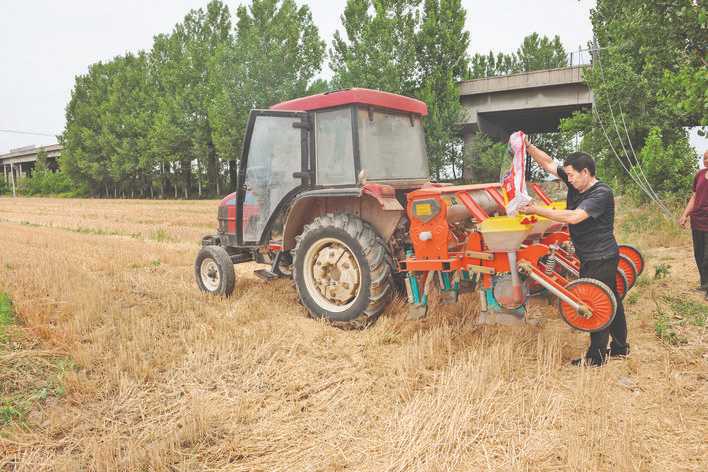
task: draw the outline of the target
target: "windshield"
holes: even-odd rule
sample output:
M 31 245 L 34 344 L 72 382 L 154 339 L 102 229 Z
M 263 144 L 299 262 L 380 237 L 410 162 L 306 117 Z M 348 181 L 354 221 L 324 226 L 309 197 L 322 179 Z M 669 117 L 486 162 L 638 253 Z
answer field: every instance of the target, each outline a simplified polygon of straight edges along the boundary
M 361 168 L 366 171 L 366 175 L 369 180 L 420 179 L 427 179 L 429 175 L 423 127 L 419 116 L 404 114 L 398 114 L 375 110 L 371 113 L 366 109 L 359 108 L 358 113 L 358 127 Z

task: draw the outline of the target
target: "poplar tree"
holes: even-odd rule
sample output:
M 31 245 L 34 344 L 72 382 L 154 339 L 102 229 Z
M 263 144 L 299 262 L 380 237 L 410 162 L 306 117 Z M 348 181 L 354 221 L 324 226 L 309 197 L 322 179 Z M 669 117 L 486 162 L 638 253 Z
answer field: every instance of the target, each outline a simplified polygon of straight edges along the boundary
M 195 183 L 200 195 L 202 173 L 206 169 L 206 194 L 217 195 L 220 164 L 215 151 L 212 125 L 209 117 L 213 79 L 216 70 L 212 59 L 220 49 L 229 43 L 231 26 L 228 8 L 218 0 L 212 0 L 207 6 L 206 11 L 199 9 L 190 11 L 182 22 L 176 25 L 172 33 L 156 37 L 151 56 L 156 87 L 159 91 L 157 114 L 151 134 L 151 139 L 156 153 L 162 156 L 162 163 L 178 169 L 181 176 L 181 189 L 185 198 L 190 196 Z M 196 163 L 196 181 L 193 177 L 192 162 Z
M 419 72 L 416 54 L 416 32 L 420 19 L 418 8 L 421 0 L 348 0 L 341 19 L 344 32 L 335 32 L 330 51 L 330 67 L 334 73 L 332 83 L 335 88 L 363 87 L 407 95 L 413 95 L 419 85 Z
M 239 158 L 250 109 L 267 108 L 276 103 L 308 94 L 313 86 L 322 87 L 321 83 L 314 80 L 320 71 L 325 51 L 325 46 L 314 23 L 308 5 L 299 6 L 292 0 L 254 0 L 250 6 L 240 6 L 237 10 L 233 44 L 218 51 L 215 62 L 218 73 L 213 83 L 215 93 L 211 111 L 214 118 L 214 142 L 220 153 L 230 159 L 231 188 L 235 188 L 236 165 Z
M 468 67 L 469 33 L 464 30 L 466 12 L 459 0 L 425 0 L 423 7 L 422 20 L 416 39 L 416 52 L 420 84 L 416 96 L 427 103 L 429 114 L 424 119 L 426 134 L 426 144 L 431 174 L 438 178 L 451 178 L 456 179 L 462 175 L 463 146 L 460 125 L 464 118 L 459 99 L 459 91 L 458 84 Z
M 103 108 L 108 101 L 110 80 L 109 68 L 106 64 L 99 62 L 90 66 L 87 74 L 77 76 L 70 100 L 66 109 L 66 127 L 59 140 L 64 147 L 60 161 L 61 170 L 73 181 L 84 186 L 92 194 L 109 193 L 109 185 L 115 191 L 107 163 L 110 157 L 102 143 L 106 140 L 101 138 L 104 131 Z

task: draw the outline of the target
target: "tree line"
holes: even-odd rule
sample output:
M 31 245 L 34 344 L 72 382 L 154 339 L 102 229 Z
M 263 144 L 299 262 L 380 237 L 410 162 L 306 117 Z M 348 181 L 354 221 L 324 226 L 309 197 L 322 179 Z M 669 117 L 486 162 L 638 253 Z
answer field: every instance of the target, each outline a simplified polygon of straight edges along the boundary
M 464 162 L 462 143 L 457 125 L 462 120 L 457 83 L 463 79 L 476 78 L 503 72 L 488 65 L 481 71 L 476 56 L 469 58 L 470 35 L 464 28 L 466 13 L 459 0 L 349 0 L 341 16 L 342 28 L 336 32 L 329 48 L 321 38 L 308 5 L 299 6 L 292 0 L 257 0 L 237 8 L 234 17 L 220 0 L 213 0 L 203 9 L 191 10 L 170 34 L 156 35 L 151 50 L 131 53 L 91 65 L 87 74 L 78 76 L 66 112 L 66 128 L 60 139 L 64 146 L 61 169 L 89 195 L 187 198 L 220 195 L 235 187 L 236 171 L 249 110 L 268 107 L 274 103 L 310 94 L 352 87 L 368 87 L 416 97 L 428 103 L 429 115 L 424 120 L 431 173 L 436 178 L 460 179 Z M 565 62 L 565 52 L 557 36 L 552 40 L 535 34 L 526 39 L 513 59 L 519 71 L 548 67 L 547 58 Z M 329 82 L 319 78 L 325 63 L 333 73 Z
M 328 46 L 321 38 L 308 5 L 298 6 L 294 0 L 253 0 L 232 12 L 219 0 L 212 0 L 203 8 L 192 10 L 169 33 L 155 36 L 152 48 L 91 65 L 87 73 L 77 76 L 66 111 L 66 127 L 60 139 L 65 148 L 60 163 L 63 174 L 88 195 L 189 198 L 221 195 L 235 188 L 236 170 L 249 111 L 292 98 L 349 87 L 368 87 L 416 97 L 426 102 L 430 112 L 424 121 L 431 175 L 439 179 L 461 179 L 464 165 L 477 165 L 479 178 L 494 178 L 504 148 L 482 138 L 477 148 L 464 152 L 458 125 L 462 120 L 457 83 L 461 80 L 565 66 L 568 58 L 558 36 L 548 38 L 534 33 L 525 38 L 516 52 L 469 55 L 470 37 L 464 27 L 466 12 L 459 0 L 348 0 L 341 16 L 341 26 Z M 602 71 L 594 65 L 586 74 L 602 118 L 608 105 L 621 104 L 629 135 L 640 159 L 645 161 L 649 178 L 665 191 L 675 190 L 666 178 L 682 182 L 675 169 L 690 160 L 683 124 L 705 123 L 705 9 L 689 0 L 672 0 L 656 5 L 638 0 L 599 0 L 590 18 L 601 49 Z M 626 182 L 593 113 L 579 113 L 562 123 L 561 132 L 536 138 L 560 156 L 572 149 L 573 137 L 582 136 L 580 147 L 597 156 L 603 175 Z M 329 82 L 319 78 L 325 65 L 333 72 Z

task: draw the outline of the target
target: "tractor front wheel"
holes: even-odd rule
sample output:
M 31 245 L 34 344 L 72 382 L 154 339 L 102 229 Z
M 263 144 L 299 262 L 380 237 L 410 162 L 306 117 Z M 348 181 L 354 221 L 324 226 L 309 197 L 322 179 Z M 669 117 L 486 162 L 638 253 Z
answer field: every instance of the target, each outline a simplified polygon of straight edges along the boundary
M 336 326 L 344 328 L 363 328 L 371 324 L 385 308 L 392 293 L 392 269 L 393 263 L 382 238 L 378 236 L 372 226 L 355 216 L 346 214 L 329 214 L 317 218 L 305 227 L 294 248 L 293 277 L 300 298 L 312 317 L 326 319 Z
M 233 293 L 235 282 L 235 277 L 234 264 L 225 249 L 220 246 L 212 245 L 208 245 L 203 247 L 199 252 L 195 262 L 195 274 L 198 286 L 201 291 L 215 295 L 219 295 L 227 297 Z

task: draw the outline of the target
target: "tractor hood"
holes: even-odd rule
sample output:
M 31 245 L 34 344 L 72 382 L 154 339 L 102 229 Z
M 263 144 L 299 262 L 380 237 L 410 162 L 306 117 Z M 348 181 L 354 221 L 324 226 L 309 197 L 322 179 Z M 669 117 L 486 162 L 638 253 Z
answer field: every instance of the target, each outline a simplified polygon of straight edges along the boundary
M 237 228 L 237 193 L 233 192 L 225 197 L 220 201 L 218 209 L 219 229 L 219 233 L 236 234 Z M 255 196 L 252 192 L 247 191 L 245 195 L 241 216 L 242 220 L 245 224 L 256 224 L 260 216 L 260 208 Z
M 236 235 L 236 192 L 233 192 L 225 197 L 220 201 L 218 211 L 219 233 Z
M 220 207 L 230 205 L 235 205 L 236 203 L 236 192 L 233 192 L 222 199 L 219 204 Z

